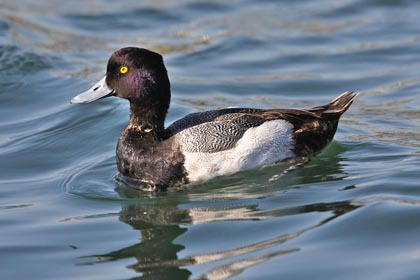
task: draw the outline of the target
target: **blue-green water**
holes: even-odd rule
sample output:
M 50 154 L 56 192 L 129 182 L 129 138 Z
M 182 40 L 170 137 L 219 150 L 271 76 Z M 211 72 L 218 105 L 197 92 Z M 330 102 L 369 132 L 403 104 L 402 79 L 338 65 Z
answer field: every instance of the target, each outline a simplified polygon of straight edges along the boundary
M 1 0 L 0 6 L 0 274 L 2 279 L 220 279 L 232 277 L 236 279 L 420 279 L 420 32 L 419 1 L 387 0 L 263 1 L 255 0 L 233 1 L 93 1 Z M 270 167 L 216 179 L 187 189 L 157 195 L 128 189 L 116 182 L 115 148 L 117 140 L 128 119 L 128 103 L 111 98 L 83 106 L 70 105 L 69 100 L 104 75 L 107 58 L 114 50 L 125 46 L 141 46 L 163 53 L 172 83 L 173 96 L 167 124 L 191 112 L 232 106 L 303 108 L 324 104 L 345 90 L 356 90 L 362 93 L 342 119 L 334 142 L 320 155 L 301 166 Z

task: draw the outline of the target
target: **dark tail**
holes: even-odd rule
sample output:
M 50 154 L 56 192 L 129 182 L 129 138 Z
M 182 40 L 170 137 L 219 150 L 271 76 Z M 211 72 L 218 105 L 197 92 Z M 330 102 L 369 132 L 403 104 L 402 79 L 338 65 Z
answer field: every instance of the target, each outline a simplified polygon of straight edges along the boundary
M 333 100 L 328 104 L 312 108 L 306 111 L 313 113 L 318 117 L 313 117 L 305 120 L 299 125 L 294 135 L 296 146 L 294 151 L 297 156 L 302 156 L 304 157 L 313 155 L 321 151 L 333 138 L 337 128 L 340 117 L 351 105 L 358 93 L 354 92 L 345 92 Z
M 352 91 L 350 92 L 345 92 L 333 100 L 328 104 L 321 106 L 315 107 L 308 110 L 309 111 L 323 115 L 337 115 L 337 113 L 340 117 L 351 105 L 358 94 L 357 92 Z

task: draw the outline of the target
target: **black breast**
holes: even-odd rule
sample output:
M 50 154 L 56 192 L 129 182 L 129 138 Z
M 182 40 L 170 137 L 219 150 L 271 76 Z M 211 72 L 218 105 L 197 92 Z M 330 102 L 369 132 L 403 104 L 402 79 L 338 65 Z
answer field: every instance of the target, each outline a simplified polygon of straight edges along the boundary
M 172 138 L 162 141 L 157 137 L 153 131 L 149 132 L 141 131 L 137 129 L 126 129 L 120 137 L 117 148 L 117 165 L 120 172 L 123 176 L 129 177 L 130 186 L 143 189 L 148 189 L 157 191 L 187 183 L 186 171 L 183 166 L 184 158 L 180 150 L 178 143 Z M 136 184 L 133 186 L 133 181 Z

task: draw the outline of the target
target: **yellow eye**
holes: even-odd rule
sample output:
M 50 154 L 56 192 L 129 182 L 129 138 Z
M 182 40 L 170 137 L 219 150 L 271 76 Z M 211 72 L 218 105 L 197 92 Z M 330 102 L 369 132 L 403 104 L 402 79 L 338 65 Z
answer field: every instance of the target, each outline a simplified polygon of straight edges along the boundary
M 126 74 L 128 71 L 129 70 L 127 66 L 122 66 L 122 68 L 121 66 L 119 70 L 121 74 Z

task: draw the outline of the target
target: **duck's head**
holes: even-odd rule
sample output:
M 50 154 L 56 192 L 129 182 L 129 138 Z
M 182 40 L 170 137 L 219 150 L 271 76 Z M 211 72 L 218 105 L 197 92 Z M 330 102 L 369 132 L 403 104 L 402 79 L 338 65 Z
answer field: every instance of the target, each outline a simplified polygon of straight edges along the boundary
M 111 96 L 115 96 L 130 100 L 131 108 L 138 107 L 153 111 L 156 110 L 166 112 L 169 106 L 170 98 L 170 84 L 165 66 L 161 55 L 146 49 L 131 47 L 127 47 L 119 50 L 113 53 L 108 62 L 106 76 L 86 91 L 74 97 L 70 103 L 88 103 L 103 98 Z

